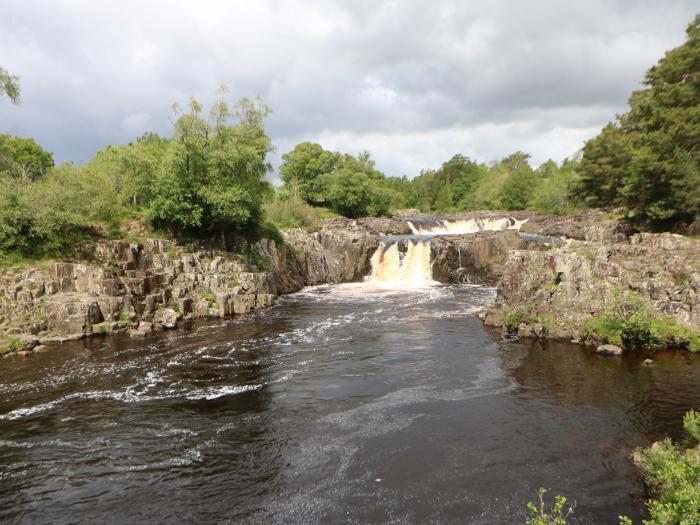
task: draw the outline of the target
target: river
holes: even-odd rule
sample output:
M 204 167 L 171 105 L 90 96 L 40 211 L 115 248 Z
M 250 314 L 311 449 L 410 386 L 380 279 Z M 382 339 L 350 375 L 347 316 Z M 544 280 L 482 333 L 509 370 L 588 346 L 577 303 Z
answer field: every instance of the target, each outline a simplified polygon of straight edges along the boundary
M 652 367 L 641 365 L 642 357 L 608 358 L 569 345 L 530 346 L 501 340 L 472 315 L 473 309 L 492 301 L 493 289 L 474 286 L 434 286 L 394 291 L 360 284 L 315 287 L 280 299 L 278 305 L 248 317 L 198 325 L 190 331 L 164 332 L 142 341 L 122 337 L 86 340 L 23 359 L 3 359 L 0 370 L 0 521 L 14 523 L 227 523 L 523 523 L 525 506 L 543 486 L 576 501 L 577 523 L 615 523 L 618 514 L 640 517 L 642 485 L 627 456 L 634 448 L 669 433 L 678 437 L 684 411 L 700 404 L 700 368 L 694 355 L 661 355 Z

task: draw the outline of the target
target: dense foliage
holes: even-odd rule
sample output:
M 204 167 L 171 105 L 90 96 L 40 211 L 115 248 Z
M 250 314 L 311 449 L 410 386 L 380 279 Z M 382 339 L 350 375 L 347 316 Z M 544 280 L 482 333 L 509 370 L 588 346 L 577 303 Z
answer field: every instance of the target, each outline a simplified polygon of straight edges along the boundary
M 226 231 L 258 228 L 263 222 L 263 205 L 271 197 L 272 189 L 265 177 L 270 168 L 266 155 L 273 149 L 264 129 L 264 119 L 270 110 L 260 102 L 243 99 L 231 108 L 221 99 L 215 104 L 208 119 L 203 118 L 201 105 L 193 100 L 184 114 L 177 111 L 172 139 L 165 139 L 153 134 L 147 134 L 126 145 L 108 147 L 100 151 L 86 165 L 78 166 L 68 163 L 53 167 L 53 157 L 32 140 L 0 135 L 0 259 L 9 255 L 32 257 L 57 254 L 66 255 L 66 249 L 78 247 L 80 240 L 100 229 L 103 234 L 118 230 L 123 219 L 136 215 L 150 218 L 154 226 L 171 230 L 177 234 L 212 236 Z
M 493 209 L 515 210 L 532 209 L 544 212 L 563 213 L 575 210 L 576 206 L 571 197 L 571 188 L 576 179 L 576 162 L 566 159 L 561 166 L 550 159 L 535 170 L 529 164 L 530 154 L 518 151 L 489 166 L 477 163 L 461 155 L 456 155 L 437 170 L 426 171 L 412 181 L 417 196 L 416 205 L 420 210 L 442 212 Z
M 646 73 L 645 88 L 634 92 L 629 99 L 629 111 L 604 128 L 600 135 L 585 144 L 581 166 L 581 177 L 576 193 L 589 206 L 624 206 L 629 208 L 640 221 L 659 225 L 697 220 L 700 214 L 700 98 L 700 14 L 687 28 L 687 42 L 669 52 Z
M 297 195 L 310 204 L 327 206 L 337 213 L 352 218 L 371 215 L 386 215 L 392 206 L 392 188 L 385 176 L 376 169 L 373 161 L 366 151 L 356 156 L 327 151 L 317 144 L 306 142 L 297 145 L 294 149 L 282 156 L 283 162 L 279 169 L 284 185 L 282 193 Z
M 272 189 L 264 177 L 271 168 L 265 157 L 273 150 L 271 142 L 264 129 L 264 119 L 270 110 L 260 102 L 243 99 L 232 109 L 222 100 L 213 106 L 209 121 L 203 117 L 201 105 L 192 99 L 187 113 L 180 114 L 175 123 L 174 135 L 170 141 L 162 163 L 155 172 L 153 183 L 153 196 L 150 206 L 150 216 L 155 224 L 168 227 L 180 232 L 222 232 L 239 229 L 259 223 L 261 219 L 263 202 L 271 195 Z
M 636 451 L 635 461 L 641 467 L 645 481 L 655 497 L 647 502 L 650 516 L 650 520 L 644 520 L 644 525 L 694 525 L 700 522 L 700 446 L 700 413 L 691 410 L 684 418 L 684 427 L 688 440 L 686 445 L 675 444 L 668 438 L 648 448 Z M 632 523 L 628 520 L 622 523 Z
M 53 155 L 42 148 L 32 139 L 30 139 L 0 134 L 0 173 L 7 177 L 12 177 L 16 179 L 23 179 L 36 180 L 44 176 L 49 169 L 54 166 Z
M 571 188 L 576 179 L 576 162 L 567 160 L 561 166 L 551 160 L 534 170 L 529 163 L 530 154 L 517 152 L 491 165 L 479 164 L 460 154 L 455 155 L 436 170 L 426 170 L 414 179 L 387 177 L 377 170 L 367 153 L 354 156 L 324 150 L 320 145 L 306 142 L 298 145 L 291 151 L 283 155 L 280 174 L 284 183 L 283 192 L 296 194 L 312 205 L 324 205 L 343 215 L 354 217 L 365 215 L 383 215 L 393 209 L 416 208 L 423 212 L 446 212 L 491 209 L 521 210 L 530 209 L 555 213 L 565 213 L 576 209 L 571 197 Z

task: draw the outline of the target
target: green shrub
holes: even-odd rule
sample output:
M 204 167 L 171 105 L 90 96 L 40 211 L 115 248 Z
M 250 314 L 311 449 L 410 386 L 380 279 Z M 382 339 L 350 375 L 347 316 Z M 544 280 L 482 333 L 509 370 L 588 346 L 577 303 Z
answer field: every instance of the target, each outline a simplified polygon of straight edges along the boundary
M 201 290 L 197 292 L 199 296 L 203 298 L 212 303 L 216 301 L 216 299 L 215 294 L 208 290 Z
M 696 441 L 700 442 L 700 413 L 693 410 L 691 410 L 685 414 L 683 422 L 684 430 L 690 437 Z
M 540 488 L 538 492 L 539 502 L 539 506 L 532 502 L 527 503 L 529 515 L 525 522 L 528 525 L 566 525 L 568 520 L 573 514 L 575 507 L 575 503 L 570 504 L 567 509 L 566 504 L 567 500 L 564 496 L 556 495 L 554 505 L 551 511 L 547 510 L 544 500 L 544 496 L 546 492 L 545 488 Z
M 582 341 L 590 343 L 606 343 L 618 345 L 622 345 L 621 333 L 623 321 L 617 316 L 612 314 L 604 314 L 589 317 L 585 320 L 581 330 Z
M 644 480 L 654 496 L 647 503 L 651 520 L 644 520 L 645 525 L 694 525 L 700 522 L 700 449 L 696 446 L 700 435 L 700 414 L 691 410 L 684 418 L 684 427 L 690 440 L 687 446 L 676 445 L 668 438 L 655 444 L 648 448 L 637 450 L 635 454 L 635 463 L 642 469 Z
M 519 311 L 511 311 L 506 314 L 504 324 L 507 332 L 512 333 L 517 332 L 519 325 L 525 322 L 526 315 Z
M 672 316 L 664 316 L 658 313 L 649 302 L 638 294 L 633 292 L 629 292 L 624 296 L 616 297 L 612 306 L 602 313 L 591 316 L 584 321 L 581 330 L 582 340 L 590 344 L 607 343 L 619 345 L 629 349 L 641 349 L 652 350 L 660 348 L 676 348 L 694 351 L 700 350 L 700 336 L 689 328 L 681 324 Z
M 268 271 L 268 265 L 267 261 L 260 256 L 261 255 L 251 248 L 246 254 L 246 258 L 249 266 L 258 271 L 263 272 Z

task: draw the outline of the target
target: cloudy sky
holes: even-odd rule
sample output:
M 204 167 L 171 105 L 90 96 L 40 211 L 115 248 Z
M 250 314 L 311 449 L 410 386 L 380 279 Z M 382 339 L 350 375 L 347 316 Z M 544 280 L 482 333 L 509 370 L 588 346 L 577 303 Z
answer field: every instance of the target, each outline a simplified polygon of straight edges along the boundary
M 491 0 L 487 1 L 447 0 L 289 0 L 193 1 L 3 0 L 0 12 L 0 65 L 21 77 L 22 105 L 14 108 L 7 100 L 0 101 L 0 132 L 33 137 L 60 160 L 84 161 L 105 144 L 121 144 L 149 130 L 168 135 L 170 105 L 193 96 L 205 102 L 212 100 L 218 85 L 228 85 L 234 97 L 260 95 L 274 110 L 267 126 L 280 155 L 302 140 L 318 141 L 326 148 L 349 152 L 369 150 L 385 174 L 415 176 L 421 169 L 435 167 L 457 152 L 484 161 L 496 160 L 519 148 L 532 153 L 535 163 L 570 156 L 604 124 L 624 109 L 629 92 L 639 86 L 645 70 L 659 59 L 665 50 L 684 42 L 684 30 L 699 9 L 697 0 Z

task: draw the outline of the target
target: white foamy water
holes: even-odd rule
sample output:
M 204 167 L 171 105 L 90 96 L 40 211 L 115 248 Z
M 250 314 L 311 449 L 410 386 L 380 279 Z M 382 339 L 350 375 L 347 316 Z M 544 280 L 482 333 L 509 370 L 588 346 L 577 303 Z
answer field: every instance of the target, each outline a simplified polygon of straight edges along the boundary
M 425 288 L 440 284 L 433 279 L 431 259 L 431 240 L 425 236 L 442 235 L 460 235 L 488 231 L 519 230 L 524 222 L 511 217 L 498 218 L 454 220 L 439 219 L 406 221 L 414 234 L 423 236 L 423 238 L 407 240 L 406 252 L 402 252 L 400 242 L 390 241 L 382 242 L 371 259 L 371 273 L 365 280 L 374 288 L 401 289 Z
M 398 243 L 391 244 L 387 247 L 384 243 L 376 250 L 371 260 L 372 271 L 367 281 L 373 284 L 393 288 L 419 288 L 438 284 L 433 280 L 430 259 L 431 252 L 429 240 L 410 240 L 405 254 L 400 252 Z
M 437 219 L 430 223 L 423 223 L 416 221 L 406 221 L 414 234 L 454 235 L 475 233 L 483 231 L 501 231 L 509 229 L 519 231 L 522 225 L 527 219 L 521 221 L 511 217 L 506 217 L 502 218 L 497 218 L 453 220 Z

